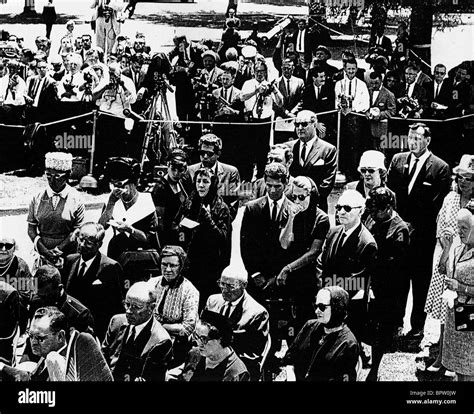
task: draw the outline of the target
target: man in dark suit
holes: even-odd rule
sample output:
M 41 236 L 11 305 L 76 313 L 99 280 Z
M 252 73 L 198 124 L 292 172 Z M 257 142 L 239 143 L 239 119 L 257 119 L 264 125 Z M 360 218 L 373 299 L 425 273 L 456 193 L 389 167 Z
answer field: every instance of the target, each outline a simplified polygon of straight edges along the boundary
M 382 77 L 381 73 L 375 72 L 371 72 L 369 76 L 369 85 L 370 107 L 365 116 L 370 120 L 370 130 L 372 141 L 368 143 L 368 148 L 376 150 L 380 150 L 381 139 L 387 136 L 388 132 L 388 120 L 396 114 L 396 102 L 395 95 L 383 86 L 382 85 Z
M 405 70 L 405 82 L 402 83 L 396 95 L 397 101 L 397 114 L 404 113 L 413 118 L 421 118 L 427 109 L 427 105 L 426 90 L 421 86 L 415 82 L 418 73 L 416 66 L 412 64 L 407 66 Z M 419 108 L 411 110 L 404 104 L 404 99 L 406 97 L 418 100 Z
M 428 82 L 424 85 L 427 92 L 428 115 L 433 118 L 438 119 L 446 118 L 448 114 L 448 110 L 452 104 L 452 84 L 446 76 L 447 74 L 447 68 L 442 64 L 437 64 L 434 69 L 434 81 Z
M 134 83 L 136 90 L 139 91 L 143 84 L 146 72 L 144 65 L 144 61 L 143 54 L 138 53 L 131 56 L 130 61 L 131 65 L 123 70 L 122 75 L 129 77 Z
M 102 225 L 90 222 L 84 224 L 77 231 L 76 239 L 78 243 L 78 253 L 73 254 L 66 257 L 62 271 L 63 283 L 67 292 L 80 300 L 90 309 L 95 322 L 95 332 L 99 340 L 103 341 L 110 320 L 113 315 L 123 312 L 123 276 L 121 265 L 99 252 L 105 233 Z
M 359 341 L 363 341 L 363 324 L 366 320 L 367 305 L 369 300 L 371 279 L 376 260 L 377 246 L 373 237 L 361 222 L 361 216 L 364 210 L 365 199 L 357 190 L 346 190 L 339 199 L 336 206 L 336 214 L 341 224 L 331 229 L 328 234 L 322 248 L 322 252 L 318 259 L 317 266 L 317 276 L 321 281 L 323 287 L 334 285 L 342 286 L 348 293 L 351 298 L 348 315 L 347 324 Z
M 194 175 L 199 168 L 205 167 L 210 169 L 218 178 L 218 193 L 222 196 L 224 201 L 229 205 L 237 199 L 237 191 L 240 185 L 240 176 L 237 168 L 231 165 L 219 162 L 218 159 L 223 147 L 221 139 L 213 134 L 205 134 L 200 138 L 198 143 L 201 162 L 189 166 L 188 169 L 189 174 L 192 181 L 194 179 Z
M 57 98 L 56 83 L 54 79 L 50 77 L 47 72 L 48 68 L 48 64 L 44 61 L 39 61 L 37 65 L 38 75 L 33 75 L 27 79 L 27 95 L 25 99 L 29 105 L 26 114 L 28 123 L 37 122 L 44 122 L 51 119 L 51 114 L 54 113 L 54 108 L 58 101 Z
M 264 289 L 268 282 L 279 273 L 282 268 L 288 263 L 286 250 L 282 248 L 279 238 L 282 229 L 286 224 L 289 214 L 289 210 L 293 207 L 293 203 L 287 199 L 284 193 L 288 178 L 288 171 L 282 163 L 271 163 L 266 166 L 264 176 L 267 189 L 267 195 L 248 203 L 245 208 L 243 216 L 240 236 L 241 256 L 246 269 L 250 276 L 249 291 L 257 301 L 262 302 L 266 293 Z
M 307 176 L 315 182 L 318 188 L 320 195 L 320 201 L 319 206 L 323 211 L 327 211 L 327 197 L 331 192 L 334 185 L 337 166 L 336 159 L 336 148 L 331 144 L 318 137 L 316 130 L 318 122 L 316 116 L 313 112 L 306 110 L 299 112 L 295 121 L 295 126 L 298 139 L 287 143 L 293 149 L 293 162 L 290 167 L 290 173 L 293 177 L 302 176 Z
M 220 279 L 219 284 L 222 293 L 211 295 L 207 300 L 206 309 L 223 314 L 230 320 L 234 332 L 233 343 L 233 347 L 235 351 L 245 364 L 251 375 L 252 380 L 258 381 L 261 373 L 259 365 L 262 360 L 262 355 L 268 340 L 269 328 L 269 315 L 267 310 L 246 292 L 247 280 L 247 274 L 244 268 L 240 269 L 229 266 L 224 270 Z
M 295 45 L 295 50 L 297 53 L 302 66 L 304 69 L 308 69 L 312 59 L 312 55 L 315 45 L 313 40 L 313 36 L 310 32 L 307 27 L 306 19 L 301 17 L 298 21 L 298 29 L 295 33 L 293 38 L 293 42 Z
M 327 60 L 331 58 L 331 52 L 326 46 L 320 45 L 314 50 L 314 58 L 312 64 L 313 67 L 320 67 L 324 68 L 326 76 L 326 82 L 330 84 L 334 85 L 335 81 L 333 77 L 337 72 L 338 74 L 339 69 L 327 63 Z
M 384 28 L 380 26 L 377 30 L 375 35 L 369 44 L 369 50 L 374 46 L 379 48 L 383 51 L 383 55 L 388 58 L 392 55 L 393 51 L 392 43 L 390 39 L 386 36 L 384 34 Z
M 102 348 L 103 353 L 111 369 L 115 381 L 164 381 L 167 367 L 172 355 L 172 344 L 170 336 L 160 323 L 154 318 L 153 313 L 156 303 L 156 294 L 152 285 L 146 282 L 136 282 L 127 293 L 125 302 L 126 313 L 116 315 L 111 319 Z
M 450 175 L 450 169 L 447 163 L 430 152 L 428 148 L 431 141 L 431 131 L 425 124 L 417 123 L 410 126 L 408 137 L 408 143 L 409 151 L 397 154 L 393 158 L 389 168 L 387 186 L 395 192 L 397 199 L 397 209 L 402 219 L 411 224 L 413 231 L 411 238 L 410 256 L 409 260 L 411 267 L 404 283 L 405 288 L 404 297 L 408 294 L 410 279 L 412 283 L 413 297 L 413 308 L 411 318 L 411 330 L 408 335 L 420 338 L 423 332 L 426 315 L 423 310 L 431 277 L 433 253 L 436 241 L 436 218 L 445 197 L 449 191 L 451 182 Z
M 194 44 L 190 44 L 185 36 L 180 36 L 173 39 L 176 46 L 168 55 L 170 61 L 173 68 L 173 72 L 170 76 L 171 83 L 176 86 L 175 95 L 177 115 L 180 120 L 195 120 L 197 115 L 195 103 L 193 86 L 191 80 L 196 76 L 198 68 L 203 68 L 203 61 L 201 56 L 204 51 L 202 47 Z
M 79 331 L 94 334 L 94 321 L 90 311 L 87 307 L 83 305 L 80 301 L 68 294 L 67 294 L 61 281 L 61 276 L 59 271 L 56 267 L 49 265 L 44 265 L 39 268 L 35 274 L 37 280 L 38 286 L 37 292 L 30 302 L 29 311 L 30 319 L 38 308 L 46 306 L 56 306 L 61 312 L 65 314 L 68 325 L 68 327 L 72 327 Z

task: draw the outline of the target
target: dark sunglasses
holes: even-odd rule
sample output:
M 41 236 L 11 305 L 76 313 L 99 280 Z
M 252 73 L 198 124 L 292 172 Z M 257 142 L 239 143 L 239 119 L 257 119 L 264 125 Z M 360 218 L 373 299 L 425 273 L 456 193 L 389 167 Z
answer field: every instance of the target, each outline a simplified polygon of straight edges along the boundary
M 308 126 L 309 122 L 307 121 L 300 122 L 296 121 L 294 122 L 295 128 L 301 127 L 300 126 L 304 128 L 306 128 Z
M 376 170 L 372 168 L 360 168 L 360 173 L 364 174 L 366 173 L 373 174 Z
M 124 186 L 129 183 L 129 179 L 124 179 L 126 180 L 111 180 L 111 184 L 115 187 L 120 188 L 126 187 Z
M 361 206 L 352 207 L 347 205 L 339 205 L 339 204 L 335 206 L 336 211 L 341 211 L 339 210 L 344 209 L 344 211 L 348 213 L 352 211 L 352 209 L 361 208 Z
M 199 152 L 200 157 L 201 156 L 209 155 L 207 156 L 210 157 L 211 157 L 215 155 L 215 153 L 211 151 L 201 150 Z
M 53 178 L 57 180 L 65 178 L 67 175 L 67 173 L 54 173 L 46 172 L 45 174 L 48 179 L 49 179 Z
M 170 168 L 175 171 L 179 172 L 183 172 L 186 171 L 187 167 L 188 166 L 184 165 L 172 164 L 174 163 L 170 164 Z
M 291 197 L 293 200 L 299 199 L 297 200 L 304 201 L 309 195 L 310 194 L 304 195 L 302 194 L 298 195 L 292 194 Z
M 326 308 L 330 307 L 331 305 L 319 303 L 313 303 L 314 308 L 317 309 L 318 309 L 323 312 L 327 309 Z
M 1 243 L 0 241 L 0 249 L 1 251 L 4 247 L 7 251 L 8 250 L 12 249 L 15 245 L 12 243 Z
M 441 75 L 445 75 L 446 73 L 447 72 L 436 71 L 433 73 Z

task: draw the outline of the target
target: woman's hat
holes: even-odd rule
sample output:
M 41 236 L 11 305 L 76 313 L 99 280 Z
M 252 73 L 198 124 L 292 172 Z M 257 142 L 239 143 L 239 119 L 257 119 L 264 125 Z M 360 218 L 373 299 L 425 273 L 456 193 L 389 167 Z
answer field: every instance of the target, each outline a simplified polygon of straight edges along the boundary
M 257 49 L 253 46 L 246 45 L 248 46 L 244 46 L 241 51 L 242 56 L 246 59 L 250 59 L 255 58 L 257 53 Z
M 105 166 L 105 176 L 110 180 L 118 180 L 122 181 L 127 180 L 135 180 L 139 178 L 140 174 L 140 165 L 136 159 L 125 157 L 112 157 L 107 159 Z
M 461 159 L 459 165 L 452 169 L 455 174 L 474 174 L 474 155 L 464 154 Z
M 323 45 L 319 45 L 315 50 L 315 52 L 320 51 L 324 52 L 326 55 L 328 60 L 329 59 L 331 58 L 331 53 L 327 47 Z
M 72 154 L 68 153 L 60 152 L 50 152 L 45 155 L 45 169 L 52 169 L 60 171 L 72 171 L 72 161 L 73 159 Z
M 203 60 L 206 57 L 210 57 L 214 59 L 214 60 L 217 65 L 220 61 L 218 54 L 212 50 L 206 50 L 201 56 Z
M 365 151 L 362 155 L 360 159 L 359 165 L 359 169 L 365 167 L 370 167 L 387 171 L 387 169 L 385 166 L 385 155 L 381 152 L 373 150 L 368 150 L 370 151 Z

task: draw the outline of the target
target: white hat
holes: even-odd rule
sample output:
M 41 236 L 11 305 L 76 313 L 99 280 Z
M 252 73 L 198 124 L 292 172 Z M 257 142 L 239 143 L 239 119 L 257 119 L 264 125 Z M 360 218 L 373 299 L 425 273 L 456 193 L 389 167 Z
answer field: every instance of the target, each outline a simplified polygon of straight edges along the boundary
M 385 157 L 383 153 L 378 151 L 372 150 L 368 150 L 370 151 L 365 151 L 362 155 L 360 159 L 359 165 L 359 169 L 365 167 L 370 167 L 387 171 L 387 169 L 385 166 Z
M 244 46 L 241 51 L 242 56 L 247 59 L 254 58 L 255 58 L 257 53 L 257 49 L 253 46 L 247 45 L 249 46 Z
M 72 161 L 73 159 L 72 154 L 68 153 L 60 152 L 50 152 L 45 155 L 45 168 L 50 169 L 61 171 L 72 171 Z
M 474 174 L 474 155 L 472 155 L 464 154 L 461 159 L 459 165 L 452 169 L 455 174 L 461 173 L 462 174 Z

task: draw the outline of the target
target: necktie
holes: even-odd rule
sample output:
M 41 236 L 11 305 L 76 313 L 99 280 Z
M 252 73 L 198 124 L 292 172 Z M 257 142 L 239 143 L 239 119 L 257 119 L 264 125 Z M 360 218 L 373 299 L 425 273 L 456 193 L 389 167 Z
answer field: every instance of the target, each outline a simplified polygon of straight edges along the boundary
M 345 232 L 343 231 L 340 238 L 334 251 L 334 255 L 337 255 L 342 247 L 346 237 L 347 236 Z
M 303 31 L 300 30 L 299 35 L 299 51 L 302 52 L 303 52 Z
M 35 78 L 32 84 L 32 86 L 30 96 L 31 98 L 35 99 L 37 90 L 39 83 L 39 82 L 38 78 Z
M 318 85 L 315 89 L 315 93 L 316 97 L 315 95 L 316 100 L 318 100 L 320 93 L 320 88 Z
M 440 84 L 437 84 L 435 96 L 435 100 L 437 98 L 439 94 Z
M 306 157 L 306 149 L 307 143 L 303 143 L 303 147 L 301 153 L 301 157 L 300 164 L 303 165 L 304 165 Z
M 409 173 L 408 179 L 408 183 L 409 185 L 412 180 L 416 170 L 418 161 L 419 161 L 419 158 L 415 158 L 414 164 L 413 165 Z
M 58 204 L 60 199 L 60 195 L 58 193 L 54 193 L 52 198 L 53 210 L 55 210 Z
M 290 81 L 288 78 L 287 83 L 287 95 L 289 98 L 290 94 Z
M 410 85 L 407 84 L 406 91 L 406 96 L 409 96 L 409 89 Z
M 78 278 L 79 280 L 82 279 L 85 273 L 86 268 L 86 264 L 87 263 L 83 262 L 79 270 L 78 274 Z
M 227 305 L 226 309 L 225 307 L 224 315 L 226 318 L 230 318 L 232 307 L 232 303 L 230 302 L 228 302 Z
M 136 331 L 136 327 L 137 326 L 133 325 L 130 331 L 131 333 L 128 338 L 127 343 L 127 345 L 132 345 L 135 340 Z
M 349 83 L 349 96 L 352 96 L 352 80 L 350 80 Z
M 277 212 L 278 206 L 276 201 L 274 201 L 273 204 L 273 206 L 271 218 L 274 223 L 277 219 Z

